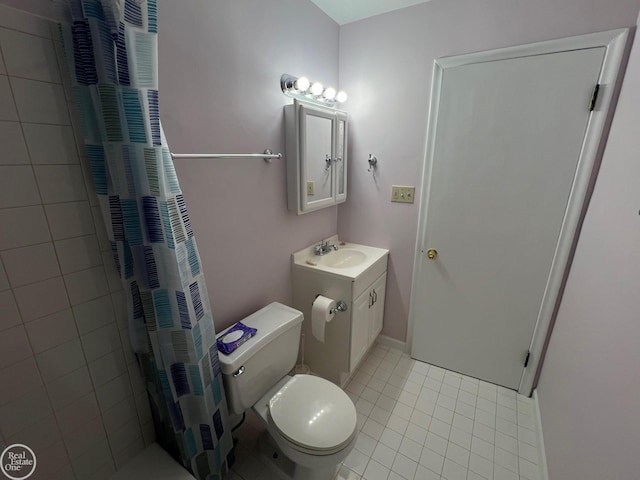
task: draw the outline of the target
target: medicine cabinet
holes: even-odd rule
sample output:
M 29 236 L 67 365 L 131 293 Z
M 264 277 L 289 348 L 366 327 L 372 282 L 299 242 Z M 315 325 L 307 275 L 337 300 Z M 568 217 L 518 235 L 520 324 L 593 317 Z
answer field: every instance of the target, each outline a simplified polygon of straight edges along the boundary
M 296 211 L 299 215 L 344 202 L 347 195 L 347 113 L 342 111 L 309 104 L 294 99 L 294 104 L 285 106 L 288 206 L 289 210 Z

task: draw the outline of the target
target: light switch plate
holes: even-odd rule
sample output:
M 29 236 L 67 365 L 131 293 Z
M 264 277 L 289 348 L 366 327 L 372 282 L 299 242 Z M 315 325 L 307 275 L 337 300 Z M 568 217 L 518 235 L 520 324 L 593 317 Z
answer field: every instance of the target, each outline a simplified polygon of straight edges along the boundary
M 307 181 L 307 195 L 314 195 L 314 181 Z
M 404 186 L 392 185 L 391 202 L 410 203 L 414 203 L 415 187 L 413 186 Z

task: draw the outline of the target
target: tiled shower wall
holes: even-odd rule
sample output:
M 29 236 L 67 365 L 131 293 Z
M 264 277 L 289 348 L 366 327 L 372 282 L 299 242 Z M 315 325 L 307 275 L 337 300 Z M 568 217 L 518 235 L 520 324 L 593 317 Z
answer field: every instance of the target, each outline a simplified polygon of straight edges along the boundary
M 37 457 L 37 470 L 32 478 L 94 480 L 106 478 L 155 438 L 145 388 L 129 344 L 124 296 L 111 259 L 110 250 L 97 201 L 88 177 L 84 147 L 76 144 L 74 110 L 55 51 L 60 51 L 51 23 L 0 4 L 0 434 L 0 447 L 21 442 L 33 448 Z

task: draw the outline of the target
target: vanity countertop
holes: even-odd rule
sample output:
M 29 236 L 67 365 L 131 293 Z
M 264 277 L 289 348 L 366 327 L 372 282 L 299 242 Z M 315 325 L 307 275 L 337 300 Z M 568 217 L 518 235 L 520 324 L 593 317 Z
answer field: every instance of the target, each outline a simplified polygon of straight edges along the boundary
M 390 251 L 386 249 L 340 241 L 337 234 L 327 240 L 335 245 L 339 248 L 321 256 L 315 254 L 315 244 L 296 252 L 292 256 L 292 265 L 306 270 L 325 273 L 350 279 L 354 281 L 370 268 L 382 260 L 386 266 L 386 257 Z

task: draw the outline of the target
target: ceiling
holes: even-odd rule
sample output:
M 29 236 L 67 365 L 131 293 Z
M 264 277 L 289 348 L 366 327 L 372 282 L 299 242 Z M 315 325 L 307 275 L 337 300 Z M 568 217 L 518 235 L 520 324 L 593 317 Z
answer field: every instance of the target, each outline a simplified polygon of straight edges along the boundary
M 352 22 L 391 11 L 426 2 L 427 0 L 310 0 L 315 4 L 340 25 Z

